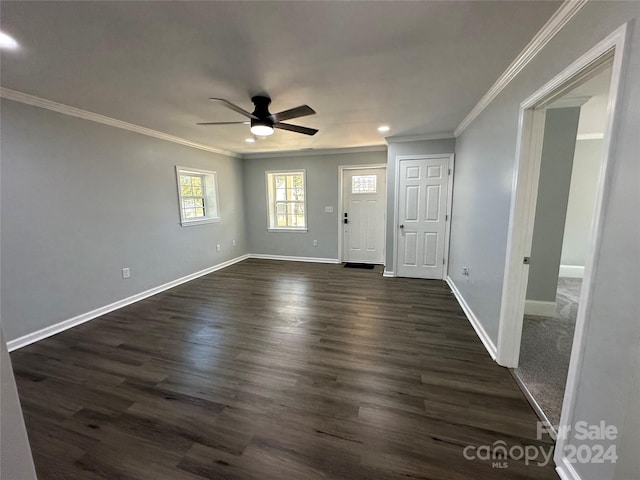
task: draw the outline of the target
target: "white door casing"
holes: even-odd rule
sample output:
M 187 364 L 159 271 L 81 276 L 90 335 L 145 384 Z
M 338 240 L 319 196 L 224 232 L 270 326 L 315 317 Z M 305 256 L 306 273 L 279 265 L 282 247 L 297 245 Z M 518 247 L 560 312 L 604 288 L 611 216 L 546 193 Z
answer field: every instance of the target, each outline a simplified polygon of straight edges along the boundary
M 560 421 L 558 427 L 559 431 L 566 431 L 574 425 L 579 383 L 584 357 L 587 334 L 592 317 L 590 311 L 604 227 L 605 200 L 610 192 L 613 154 L 617 147 L 614 129 L 623 98 L 621 97 L 629 29 L 627 22 L 584 54 L 520 104 L 518 136 L 516 146 L 516 160 L 510 216 L 497 346 L 497 362 L 503 366 L 513 368 L 518 366 L 521 342 L 528 267 L 522 260 L 529 252 L 531 236 L 534 221 L 535 203 L 537 196 L 540 155 L 538 144 L 543 140 L 544 106 L 560 96 L 605 61 L 613 59 L 606 124 L 604 130 L 603 151 L 596 195 L 596 205 L 585 269 L 576 318 L 574 335 Z M 567 447 L 573 445 L 571 436 L 559 435 L 556 442 L 554 457 L 557 472 L 564 478 L 569 478 L 574 470 L 571 460 L 567 456 Z
M 426 156 L 422 158 L 398 158 L 397 194 L 397 213 L 396 274 L 398 276 L 431 279 L 442 279 L 445 272 L 444 266 L 446 261 L 448 229 L 448 210 L 450 179 L 450 171 L 452 160 L 450 154 L 440 156 Z
M 346 262 L 377 264 L 384 264 L 385 244 L 386 204 L 386 167 L 368 168 L 346 168 L 342 170 L 342 210 L 340 214 L 343 242 L 342 260 Z

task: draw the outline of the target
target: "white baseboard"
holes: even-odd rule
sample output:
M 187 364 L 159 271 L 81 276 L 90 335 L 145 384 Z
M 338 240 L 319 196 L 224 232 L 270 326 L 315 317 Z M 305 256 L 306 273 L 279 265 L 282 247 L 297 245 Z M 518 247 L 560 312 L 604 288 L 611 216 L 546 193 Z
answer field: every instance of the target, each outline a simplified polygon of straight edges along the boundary
M 389 271 L 385 269 L 383 272 L 383 277 L 395 277 L 395 273 L 393 271 Z
M 554 315 L 556 308 L 556 302 L 530 300 L 526 299 L 525 302 L 525 307 L 524 311 L 525 315 L 538 316 L 549 317 Z
M 565 455 L 560 459 L 559 463 L 556 459 L 556 471 L 561 479 L 562 480 L 582 480 L 580 476 L 576 471 L 572 463 L 569 462 Z
M 248 254 L 227 261 L 158 286 L 126 298 L 88 312 L 79 315 L 7 342 L 7 347 L 10 352 L 66 330 L 73 327 L 89 321 L 113 311 L 144 299 L 166 290 L 229 266 L 249 258 Z
M 484 328 L 461 294 L 457 287 L 451 278 L 447 275 L 446 281 L 458 302 L 475 331 L 493 360 L 496 360 L 497 352 L 497 348 Z
M 255 254 L 249 254 L 248 258 L 261 259 L 273 260 L 292 261 L 300 262 L 321 263 L 337 264 L 341 263 L 339 259 L 335 258 L 306 257 L 285 256 L 279 255 Z
M 585 266 L 564 265 L 560 265 L 559 276 L 569 278 L 583 278 L 584 274 Z

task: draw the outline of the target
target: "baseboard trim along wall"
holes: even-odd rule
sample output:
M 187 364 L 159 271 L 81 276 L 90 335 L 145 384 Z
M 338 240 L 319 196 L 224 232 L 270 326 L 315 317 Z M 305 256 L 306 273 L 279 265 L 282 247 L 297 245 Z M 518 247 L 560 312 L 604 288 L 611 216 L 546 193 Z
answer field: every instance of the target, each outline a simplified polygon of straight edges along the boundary
M 565 265 L 560 265 L 559 277 L 574 278 L 583 278 L 584 274 L 585 266 Z
M 448 275 L 446 281 L 458 302 L 475 331 L 493 360 L 495 361 L 497 356 L 497 348 L 474 313 L 469 306 L 453 281 Z
M 338 259 L 328 258 L 300 257 L 256 254 L 246 254 L 227 261 L 166 283 L 126 298 L 63 321 L 7 342 L 8 351 L 13 351 L 91 320 L 174 287 L 222 269 L 249 258 L 292 261 L 336 264 L 340 263 Z
M 561 479 L 562 480 L 582 480 L 571 463 L 566 456 L 563 456 L 560 463 L 556 467 L 556 471 Z
M 208 274 L 222 269 L 251 257 L 247 254 L 182 277 L 126 298 L 47 327 L 37 331 L 7 342 L 7 347 L 10 352 L 51 336 L 91 320 L 169 289 Z
M 383 277 L 395 277 L 395 273 L 393 271 L 389 271 L 385 269 L 383 272 Z
M 527 299 L 525 302 L 525 309 L 524 311 L 525 315 L 538 316 L 548 317 L 552 316 L 555 312 L 556 308 L 556 302 L 529 300 Z
M 336 258 L 305 257 L 287 256 L 279 255 L 257 254 L 249 254 L 248 258 L 259 259 L 275 260 L 290 261 L 302 262 L 317 263 L 322 263 L 337 264 L 342 263 Z
M 519 387 L 523 394 L 538 417 L 545 425 L 550 436 L 555 440 L 557 439 L 557 433 L 556 426 L 553 425 L 521 377 L 517 370 L 513 368 L 509 368 L 509 370 L 516 383 Z

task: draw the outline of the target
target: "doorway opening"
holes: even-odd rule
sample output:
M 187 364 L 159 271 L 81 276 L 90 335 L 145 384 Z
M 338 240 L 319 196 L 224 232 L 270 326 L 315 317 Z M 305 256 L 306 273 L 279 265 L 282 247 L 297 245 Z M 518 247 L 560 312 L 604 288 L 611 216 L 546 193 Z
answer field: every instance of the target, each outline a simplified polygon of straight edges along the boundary
M 574 295 L 577 306 L 573 334 L 566 335 L 571 339 L 568 370 L 557 427 L 564 432 L 573 416 L 585 341 L 585 333 L 590 316 L 592 289 L 597 273 L 597 255 L 601 241 L 603 221 L 603 206 L 609 193 L 610 159 L 615 148 L 613 131 L 620 98 L 618 94 L 621 83 L 627 26 L 625 24 L 587 52 L 523 102 L 520 107 L 519 130 L 517 142 L 513 189 L 509 227 L 496 360 L 501 365 L 515 369 L 519 364 L 530 267 L 536 262 L 544 262 L 545 256 L 539 254 L 534 258 L 532 251 L 539 185 L 545 144 L 545 125 L 548 113 L 554 110 L 553 106 L 562 108 L 563 96 L 567 107 L 576 106 L 566 100 L 569 93 L 597 82 L 596 77 L 608 70 L 604 75 L 608 80 L 609 92 L 606 96 L 606 110 L 597 178 L 592 190 L 593 206 L 587 209 L 592 219 L 587 237 L 581 240 L 584 251 L 584 266 L 578 293 Z M 558 435 L 554 458 L 557 465 L 569 465 L 563 452 L 568 438 Z M 563 247 L 561 239 L 560 253 L 556 253 L 558 263 L 556 277 L 552 284 L 555 289 L 557 307 L 558 288 Z M 569 236 L 567 213 L 570 191 L 560 224 L 562 240 L 566 229 Z M 535 409 L 537 403 L 523 383 L 519 382 Z M 566 279 L 566 273 L 581 265 L 566 265 L 562 272 Z M 551 309 L 549 305 L 533 303 L 534 308 Z M 573 156 L 569 161 L 573 163 L 576 151 L 574 144 Z M 546 422 L 554 431 L 553 426 L 547 417 Z M 567 288 L 566 295 L 571 296 L 571 288 Z M 544 422 L 547 415 L 540 415 Z M 576 169 L 577 174 L 585 169 Z M 558 334 L 552 337 L 557 342 Z
M 340 261 L 355 265 L 384 265 L 385 251 L 386 212 L 387 208 L 386 195 L 386 165 L 372 165 L 368 166 L 339 167 L 340 188 L 339 211 L 339 251 Z
M 593 76 L 577 86 L 546 107 L 537 195 L 527 285 L 519 363 L 514 373 L 540 417 L 549 424 L 557 428 L 560 419 L 587 256 L 587 247 L 591 242 L 598 178 L 601 162 L 612 69 L 610 60 L 603 64 Z

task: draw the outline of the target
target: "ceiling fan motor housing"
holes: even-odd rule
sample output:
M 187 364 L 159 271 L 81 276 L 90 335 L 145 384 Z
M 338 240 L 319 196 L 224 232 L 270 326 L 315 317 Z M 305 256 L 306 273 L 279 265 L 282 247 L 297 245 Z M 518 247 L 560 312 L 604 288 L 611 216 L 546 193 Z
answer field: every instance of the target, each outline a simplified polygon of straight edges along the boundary
M 251 119 L 251 125 L 265 125 L 273 127 L 274 121 L 272 114 L 269 112 L 268 108 L 271 102 L 271 98 L 264 96 L 255 96 L 251 99 L 255 106 L 255 110 L 251 113 L 258 119 Z

